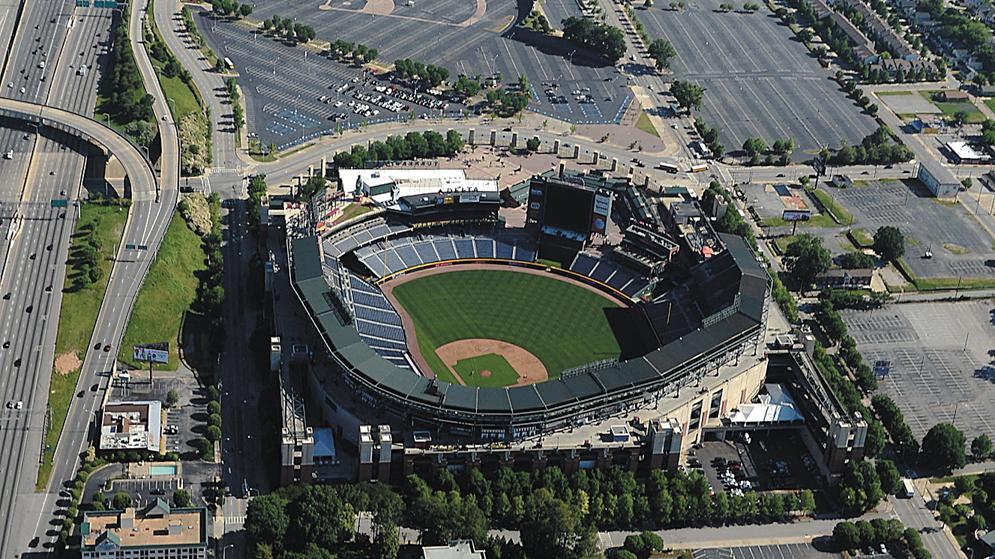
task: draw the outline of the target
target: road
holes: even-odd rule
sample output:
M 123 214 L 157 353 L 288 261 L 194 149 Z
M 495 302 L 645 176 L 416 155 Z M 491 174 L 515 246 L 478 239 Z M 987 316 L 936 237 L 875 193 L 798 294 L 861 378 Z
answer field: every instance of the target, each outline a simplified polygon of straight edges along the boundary
M 4 147 L 12 156 L 0 168 L 0 202 L 9 221 L 15 216 L 4 246 L 2 288 L 5 296 L 0 311 L 4 323 L 0 393 L 5 401 L 23 402 L 22 410 L 7 411 L 0 429 L 0 465 L 4 471 L 0 497 L 0 515 L 4 519 L 0 533 L 0 553 L 26 545 L 30 537 L 24 527 L 40 500 L 34 493 L 34 477 L 46 424 L 47 397 L 64 279 L 69 237 L 78 214 L 72 209 L 51 208 L 52 198 L 75 200 L 81 187 L 86 156 L 91 150 L 77 138 L 51 128 L 31 125 L 24 130 L 3 129 L 0 133 Z M 95 103 L 97 72 L 79 75 L 70 69 L 77 61 L 68 53 L 80 48 L 89 49 L 81 60 L 94 60 L 98 53 L 89 46 L 108 36 L 110 10 L 93 10 L 71 34 L 67 25 L 75 9 L 70 1 L 25 4 L 16 23 L 11 19 L 8 30 L 19 30 L 4 61 L 5 84 L 0 88 L 0 112 L 17 119 L 53 124 L 64 130 L 90 130 L 93 123 L 75 113 L 90 114 Z M 95 133 L 96 138 L 110 137 L 106 128 Z M 14 18 L 18 13 L 7 10 L 3 18 Z
M 129 24 L 137 62 L 147 89 L 155 99 L 154 108 L 163 140 L 163 154 L 160 160 L 161 173 L 158 177 L 138 149 L 118 134 L 91 119 L 49 107 L 25 106 L 9 100 L 0 100 L 0 108 L 30 112 L 83 133 L 115 154 L 128 172 L 132 202 L 125 230 L 97 319 L 97 323 L 88 347 L 109 344 L 116 348 L 120 342 L 134 301 L 167 226 L 176 202 L 178 170 L 178 144 L 166 102 L 147 56 L 139 46 L 141 37 L 140 29 L 143 3 L 133 9 Z M 11 540 L 12 546 L 23 547 L 33 535 L 49 545 L 58 533 L 53 528 L 60 519 L 59 489 L 74 476 L 80 454 L 87 447 L 92 415 L 98 408 L 108 384 L 116 353 L 91 350 L 84 356 L 78 387 L 98 384 L 100 391 L 84 391 L 84 397 L 73 399 L 59 443 L 55 451 L 53 472 L 45 492 L 35 499 L 30 514 L 21 515 L 22 525 Z M 150 246 L 150 250 L 140 251 L 126 249 L 127 244 Z M 60 94 L 71 98 L 76 92 L 67 86 Z M 51 328 L 52 341 L 43 347 L 54 347 L 55 328 Z M 35 468 L 32 463 L 18 469 L 30 471 Z M 46 369 L 51 370 L 51 358 Z
M 161 35 L 168 48 L 172 51 L 182 66 L 192 74 L 194 84 L 200 92 L 210 111 L 212 136 L 213 162 L 206 184 L 211 185 L 211 176 L 219 175 L 225 186 L 232 184 L 241 184 L 242 170 L 244 163 L 238 152 L 232 118 L 232 110 L 225 92 L 225 77 L 213 71 L 185 30 L 180 11 L 180 4 L 174 0 L 162 0 L 154 4 L 154 18 Z
M 920 491 L 923 484 L 919 482 L 916 495 L 909 499 L 901 499 L 890 495 L 888 499 L 893 506 L 895 514 L 905 526 L 919 531 L 924 545 L 933 557 L 945 559 L 964 557 L 956 542 L 939 520 L 934 517 L 932 512 L 928 509 Z

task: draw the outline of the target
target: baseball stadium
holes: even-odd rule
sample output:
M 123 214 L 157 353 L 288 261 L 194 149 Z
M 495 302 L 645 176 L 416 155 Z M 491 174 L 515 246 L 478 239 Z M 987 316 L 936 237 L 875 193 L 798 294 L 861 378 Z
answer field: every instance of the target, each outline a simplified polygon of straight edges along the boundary
M 565 174 L 562 170 L 535 176 L 512 197 L 490 181 L 473 181 L 459 175 L 340 169 L 341 189 L 377 209 L 331 228 L 317 220 L 311 235 L 288 237 L 292 285 L 326 347 L 333 370 L 315 372 L 347 386 L 356 400 L 412 429 L 428 429 L 451 438 L 511 441 L 617 416 L 673 393 L 747 354 L 756 356 L 765 330 L 771 280 L 740 237 L 712 233 L 707 224 L 673 225 L 651 222 L 633 203 L 633 185 L 599 176 Z M 509 226 L 504 217 L 505 210 L 525 213 L 525 226 Z M 318 206 L 311 211 L 319 216 L 326 210 Z

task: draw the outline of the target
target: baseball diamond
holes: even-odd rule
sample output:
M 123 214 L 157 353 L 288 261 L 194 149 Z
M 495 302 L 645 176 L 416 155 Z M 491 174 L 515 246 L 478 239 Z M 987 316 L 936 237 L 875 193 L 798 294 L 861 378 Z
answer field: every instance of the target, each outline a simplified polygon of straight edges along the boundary
M 603 359 L 617 359 L 620 349 L 603 311 L 619 304 L 609 297 L 542 273 L 519 272 L 509 266 L 504 269 L 469 269 L 461 266 L 455 271 L 432 273 L 432 269 L 399 278 L 390 291 L 402 313 L 410 315 L 416 341 L 408 340 L 412 353 L 419 352 L 439 380 L 473 386 L 501 386 L 511 384 L 527 384 L 558 377 L 563 370 Z M 452 353 L 452 344 L 470 339 L 484 339 L 475 349 L 458 354 L 459 359 L 490 354 L 502 355 L 509 368 L 518 373 L 516 378 L 492 374 L 498 371 L 492 367 L 490 376 L 465 376 L 454 371 L 455 361 L 445 362 L 439 350 L 445 347 Z M 488 339 L 497 342 L 489 349 Z

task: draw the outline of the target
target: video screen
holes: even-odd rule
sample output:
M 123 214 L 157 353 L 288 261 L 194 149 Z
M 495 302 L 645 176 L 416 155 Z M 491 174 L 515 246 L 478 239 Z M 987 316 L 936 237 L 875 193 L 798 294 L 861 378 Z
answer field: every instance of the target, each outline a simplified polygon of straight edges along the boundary
M 593 209 L 594 193 L 587 191 L 550 184 L 546 189 L 544 224 L 571 231 L 587 234 L 590 230 L 590 222 Z

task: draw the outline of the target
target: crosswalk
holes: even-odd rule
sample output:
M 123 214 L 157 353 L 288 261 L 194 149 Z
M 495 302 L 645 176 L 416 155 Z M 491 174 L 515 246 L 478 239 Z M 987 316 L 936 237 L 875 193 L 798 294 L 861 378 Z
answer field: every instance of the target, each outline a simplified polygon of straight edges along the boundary
M 225 516 L 225 522 L 226 526 L 239 525 L 244 525 L 246 516 L 242 515 L 238 515 L 234 516 Z

